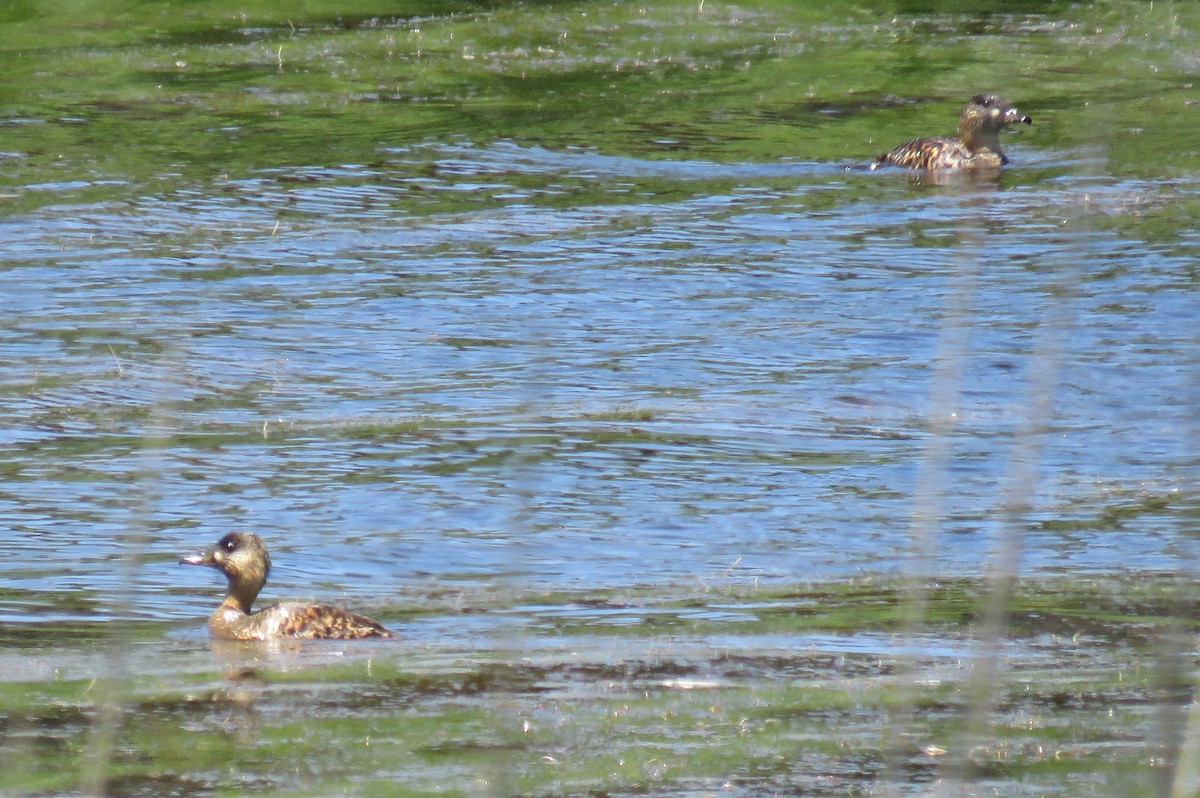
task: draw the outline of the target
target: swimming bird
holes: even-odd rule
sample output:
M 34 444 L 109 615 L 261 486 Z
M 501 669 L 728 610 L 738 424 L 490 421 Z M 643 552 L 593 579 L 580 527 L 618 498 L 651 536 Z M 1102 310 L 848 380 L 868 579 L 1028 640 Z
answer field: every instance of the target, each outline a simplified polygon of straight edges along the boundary
M 994 93 L 976 94 L 964 108 L 959 121 L 957 137 L 924 137 L 907 142 L 879 156 L 871 166 L 872 170 L 885 165 L 892 164 L 914 170 L 934 171 L 967 169 L 974 170 L 997 170 L 1010 161 L 1000 147 L 999 135 L 1002 131 L 1019 123 L 1032 124 L 1031 117 L 1022 113 L 1008 101 Z
M 251 614 L 251 606 L 265 583 L 270 570 L 271 563 L 265 544 L 257 534 L 232 531 L 207 550 L 182 558 L 180 564 L 211 566 L 226 576 L 228 587 L 224 600 L 210 618 L 208 625 L 212 636 L 219 639 L 261 641 L 288 638 L 311 639 L 355 639 L 373 637 L 394 637 L 394 633 L 372 619 L 330 605 L 284 602 Z

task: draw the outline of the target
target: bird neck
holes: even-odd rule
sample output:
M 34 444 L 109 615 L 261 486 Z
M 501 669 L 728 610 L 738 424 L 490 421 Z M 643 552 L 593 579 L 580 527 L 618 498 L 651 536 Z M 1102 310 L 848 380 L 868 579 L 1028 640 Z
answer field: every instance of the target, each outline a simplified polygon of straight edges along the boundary
M 983 119 L 973 115 L 966 115 L 960 122 L 958 134 L 969 152 L 973 154 L 983 151 L 993 152 L 1003 157 L 1000 145 L 999 129 L 993 129 L 988 127 Z
M 244 614 L 250 614 L 252 605 L 262 587 L 262 582 L 238 581 L 230 580 L 225 598 L 222 603 L 222 607 L 236 610 Z

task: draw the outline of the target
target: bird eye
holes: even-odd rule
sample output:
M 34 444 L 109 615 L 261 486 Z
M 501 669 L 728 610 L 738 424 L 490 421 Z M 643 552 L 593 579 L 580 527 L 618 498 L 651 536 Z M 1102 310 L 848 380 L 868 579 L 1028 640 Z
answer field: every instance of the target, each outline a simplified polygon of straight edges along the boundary
M 236 540 L 232 535 L 228 535 L 221 539 L 218 545 L 224 550 L 228 552 L 231 552 L 235 550 L 237 546 Z

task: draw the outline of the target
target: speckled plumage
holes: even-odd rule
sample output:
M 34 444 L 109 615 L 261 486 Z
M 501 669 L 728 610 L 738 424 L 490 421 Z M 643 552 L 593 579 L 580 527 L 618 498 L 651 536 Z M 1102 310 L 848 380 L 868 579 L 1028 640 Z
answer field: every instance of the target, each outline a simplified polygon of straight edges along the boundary
M 272 563 L 260 537 L 251 533 L 235 532 L 226 535 L 214 546 L 206 551 L 183 558 L 180 563 L 214 567 L 227 577 L 228 588 L 225 598 L 209 620 L 210 632 L 214 638 L 234 640 L 265 640 L 285 638 L 312 639 L 356 639 L 374 637 L 394 637 L 392 632 L 374 620 L 330 605 L 289 602 L 282 603 L 251 614 L 252 604 L 266 581 Z
M 999 136 L 1004 129 L 1019 123 L 1032 124 L 1032 119 L 997 94 L 980 94 L 971 98 L 964 109 L 960 118 L 957 137 L 924 137 L 907 142 L 879 156 L 872 165 L 871 169 L 890 164 L 914 170 L 933 171 L 966 169 L 975 170 L 996 170 L 1009 162 L 1000 147 Z

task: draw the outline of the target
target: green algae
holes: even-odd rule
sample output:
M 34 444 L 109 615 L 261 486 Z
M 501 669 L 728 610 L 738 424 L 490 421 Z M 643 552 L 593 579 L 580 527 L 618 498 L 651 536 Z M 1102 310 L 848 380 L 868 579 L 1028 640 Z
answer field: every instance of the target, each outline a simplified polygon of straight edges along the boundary
M 921 29 L 922 15 L 877 3 L 845 8 L 768 1 L 745 6 L 706 3 L 445 4 L 461 13 L 440 13 L 424 4 L 381 4 L 346 14 L 309 2 L 300 14 L 214 3 L 190 4 L 186 15 L 161 2 L 128 7 L 115 3 L 76 3 L 9 18 L 0 52 L 0 104 L 11 157 L 2 183 L 7 189 L 81 179 L 88 183 L 71 190 L 83 201 L 145 190 L 146 183 L 245 174 L 270 166 L 380 162 L 380 147 L 407 148 L 433 137 L 463 136 L 468 142 L 505 140 L 670 158 L 681 149 L 723 161 L 800 159 L 833 162 L 868 159 L 886 141 L 902 140 L 917 131 L 948 129 L 963 98 L 1004 74 L 1011 76 L 1005 89 L 1038 117 L 1037 145 L 1052 147 L 1101 127 L 1117 133 L 1104 141 L 1111 168 L 1143 174 L 1148 160 L 1189 171 L 1187 111 L 1191 74 L 1172 48 L 1195 34 L 1195 8 L 1182 4 L 1111 3 L 1100 9 L 1065 6 L 1040 11 L 1059 26 L 1016 15 L 996 15 L 981 29 L 974 18 L 939 15 L 936 32 Z M 538 198 L 559 207 L 588 202 L 586 182 Z M 25 209 L 53 199 L 42 192 L 19 190 L 8 200 Z M 486 196 L 480 192 L 456 198 L 457 207 Z M 646 181 L 650 193 L 680 188 Z M 1169 161 L 1150 155 L 1172 150 Z M 99 146 L 117 139 L 129 146 Z
M 903 584 L 878 581 L 755 588 L 744 584 L 692 593 L 655 589 L 537 595 L 537 604 L 496 596 L 483 609 L 524 620 L 525 633 L 504 632 L 467 650 L 439 652 L 392 641 L 377 644 L 213 645 L 214 664 L 192 656 L 190 667 L 116 686 L 120 721 L 106 778 L 110 795 L 134 795 L 151 783 L 188 793 L 323 794 L 347 789 L 356 794 L 383 794 L 396 778 L 415 792 L 463 795 L 485 782 L 502 794 L 708 789 L 722 783 L 794 785 L 813 777 L 829 783 L 829 795 L 864 790 L 898 761 L 908 783 L 935 778 L 942 756 L 961 756 L 971 780 L 1034 784 L 1046 795 L 1071 795 L 1077 780 L 1113 778 L 1132 789 L 1154 776 L 1144 757 L 1152 723 L 1164 704 L 1186 700 L 1192 681 L 1183 673 L 1170 683 L 1159 665 L 1157 626 L 1196 623 L 1193 605 L 1181 604 L 1175 580 L 1168 577 L 1115 584 L 1110 580 L 1037 580 L 1019 583 L 1013 602 L 1005 679 L 984 740 L 964 736 L 969 709 L 973 618 L 984 584 L 961 579 L 930 590 L 924 640 L 914 660 L 884 641 L 905 639 L 897 609 L 906 600 Z M 23 792 L 67 790 L 74 785 L 99 713 L 95 678 L 0 683 L 0 723 L 7 733 L 2 746 L 18 765 L 13 783 Z M 667 609 L 672 622 L 605 623 L 613 610 Z M 900 748 L 881 747 L 881 726 L 905 717 Z M 551 620 L 565 612 L 598 618 L 555 627 Z M 125 631 L 149 642 L 158 632 L 141 627 Z M 889 634 L 872 645 L 864 642 L 879 630 Z
M 840 166 L 864 161 L 885 143 L 948 128 L 964 98 L 1004 74 L 1005 90 L 1038 120 L 1021 147 L 1070 154 L 1092 142 L 1110 173 L 1157 178 L 1196 172 L 1189 43 L 1200 25 L 1188 4 L 861 4 L 847 9 L 803 3 L 521 3 L 357 4 L 315 2 L 284 11 L 278 3 L 65 3 L 52 7 L 20 2 L 0 6 L 0 127 L 5 135 L 0 204 L 14 215 L 59 202 L 118 204 L 212 183 L 240 208 L 278 198 L 260 222 L 315 233 L 324 219 L 296 204 L 296 188 L 356 181 L 295 172 L 318 165 L 369 165 L 395 194 L 378 202 L 397 216 L 464 214 L 511 205 L 478 174 L 455 176 L 428 140 L 488 145 L 500 141 L 645 159 Z M 903 789 L 938 778 L 941 749 L 964 757 L 982 787 L 1058 796 L 1150 794 L 1156 778 L 1155 714 L 1186 706 L 1188 679 L 1163 672 L 1160 649 L 1196 631 L 1195 591 L 1172 574 L 1021 582 L 1008 610 L 1009 666 L 985 740 L 962 752 L 974 634 L 988 586 L 979 580 L 940 580 L 925 589 L 915 665 L 887 644 L 911 634 L 908 585 L 883 579 L 762 587 L 720 577 L 682 584 L 541 593 L 447 589 L 386 610 L 389 622 L 500 615 L 522 621 L 520 632 L 499 631 L 449 655 L 414 644 L 350 651 L 350 664 L 264 658 L 233 678 L 215 661 L 167 661 L 163 678 L 130 671 L 105 792 L 111 795 L 661 794 L 738 789 L 751 793 L 868 794 L 887 775 L 887 756 L 898 758 Z M 133 434 L 66 435 L 22 446 L 65 481 L 87 484 L 99 475 L 81 464 L 101 452 L 286 446 L 321 437 L 380 443 L 418 440 L 432 476 L 581 452 L 647 447 L 706 448 L 705 457 L 813 468 L 854 464 L 837 452 L 724 452 L 705 436 L 658 432 L 647 424 L 671 419 L 669 408 L 582 414 L 509 436 L 437 417 L 340 423 L 294 416 L 264 425 L 275 381 L 242 378 L 160 406 L 172 414 L 232 407 L 247 419 L 149 439 Z M 123 639 L 161 644 L 169 625 L 88 618 L 0 625 L 7 666 L 0 683 L 5 791 L 62 794 L 77 788 L 100 712 L 94 679 L 21 681 L 20 657 L 48 649 L 85 657 L 103 649 L 116 624 Z M 622 195 L 590 175 L 505 175 L 504 188 L 545 209 L 627 202 L 635 211 L 603 223 L 613 233 L 652 225 L 655 204 L 741 188 L 741 179 L 627 176 Z M 1082 501 L 1039 525 L 1042 532 L 1128 527 L 1137 519 L 1192 514 L 1187 498 L 1151 496 Z M 1195 201 L 1134 202 L 1095 222 L 1099 228 L 1150 235 L 1166 252 L 1191 254 L 1179 236 L 1195 228 Z M 123 360 L 170 349 L 107 324 L 97 331 L 45 330 L 67 352 L 119 377 Z M 184 282 L 337 274 L 340 267 L 179 261 L 173 275 Z M 33 614 L 96 615 L 104 601 L 94 590 L 36 591 L 3 587 L 0 598 Z M 104 429 L 153 420 L 150 410 L 110 408 L 49 407 L 39 421 Z M 165 236 L 142 253 L 162 257 L 236 242 L 239 230 L 203 223 Z M 755 183 L 784 194 L 773 207 L 814 214 L 843 202 L 840 170 L 833 190 L 797 192 L 793 174 Z M 14 397 L 78 384 L 76 375 L 34 375 L 1 388 Z M 899 753 L 882 744 L 880 723 L 912 704 Z M 455 335 L 440 342 L 456 349 L 504 348 L 520 342 Z M 385 462 L 335 479 L 390 483 L 396 478 Z M 932 227 L 904 231 L 931 246 L 952 242 Z M 217 321 L 191 335 L 224 338 L 236 328 Z M 38 470 L 3 461 L 3 474 L 18 482 Z M 681 260 L 661 266 L 689 274 L 689 242 L 678 242 Z M 427 278 L 407 273 L 402 286 L 371 289 L 402 294 Z M 395 456 L 369 449 L 356 453 L 366 464 Z M 905 668 L 931 678 L 895 686 Z

